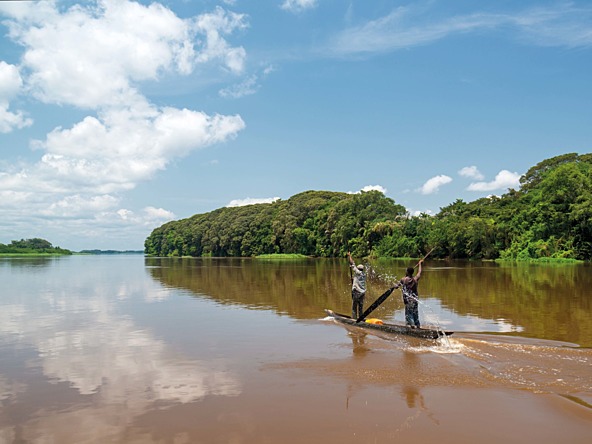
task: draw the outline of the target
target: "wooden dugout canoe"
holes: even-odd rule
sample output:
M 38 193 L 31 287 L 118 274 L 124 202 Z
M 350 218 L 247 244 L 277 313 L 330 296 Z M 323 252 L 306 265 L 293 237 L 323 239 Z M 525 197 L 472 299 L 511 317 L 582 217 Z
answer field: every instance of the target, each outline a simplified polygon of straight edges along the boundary
M 389 333 L 402 334 L 425 339 L 437 339 L 441 337 L 450 335 L 454 333 L 452 332 L 435 329 L 421 328 L 413 328 L 403 325 L 398 324 L 378 323 L 363 321 L 358 323 L 349 316 L 337 313 L 329 309 L 325 309 L 325 312 L 337 322 L 357 327 L 380 331 Z

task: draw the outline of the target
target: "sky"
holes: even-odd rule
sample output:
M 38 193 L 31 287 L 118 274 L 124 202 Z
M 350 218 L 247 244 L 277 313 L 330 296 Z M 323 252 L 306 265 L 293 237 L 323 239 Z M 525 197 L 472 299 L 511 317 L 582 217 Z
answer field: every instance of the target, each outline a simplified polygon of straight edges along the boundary
M 366 0 L 127 0 L 65 1 L 0 1 L 0 243 L 38 237 L 73 251 L 88 249 L 141 250 L 148 234 L 163 223 L 227 207 L 285 199 L 307 190 L 323 190 L 353 193 L 377 189 L 414 214 L 433 214 L 458 199 L 469 201 L 519 188 L 519 177 L 538 162 L 564 153 L 592 153 L 592 5 L 589 1 L 431 0 L 406 1 Z

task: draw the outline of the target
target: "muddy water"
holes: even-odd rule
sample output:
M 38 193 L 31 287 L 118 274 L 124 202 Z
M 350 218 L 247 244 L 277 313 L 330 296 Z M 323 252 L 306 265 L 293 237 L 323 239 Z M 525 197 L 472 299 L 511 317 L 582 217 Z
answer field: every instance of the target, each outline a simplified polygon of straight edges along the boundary
M 0 443 L 341 443 L 409 441 L 427 443 L 531 443 L 592 443 L 592 292 L 592 269 L 588 266 L 501 266 L 489 263 L 427 263 L 420 286 L 422 325 L 434 325 L 456 332 L 447 340 L 429 341 L 345 327 L 325 318 L 323 308 L 349 312 L 349 271 L 342 261 L 315 260 L 283 262 L 243 259 L 146 259 L 141 256 L 93 256 L 38 260 L 0 259 Z M 378 297 L 407 265 L 404 261 L 370 263 L 368 302 Z M 403 321 L 401 296 L 396 293 L 371 315 L 392 323 Z

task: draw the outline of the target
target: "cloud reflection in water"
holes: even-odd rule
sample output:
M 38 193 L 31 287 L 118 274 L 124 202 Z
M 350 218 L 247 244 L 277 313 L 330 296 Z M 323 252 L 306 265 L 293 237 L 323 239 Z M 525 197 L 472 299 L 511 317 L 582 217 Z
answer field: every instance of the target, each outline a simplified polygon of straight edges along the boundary
M 12 442 L 18 439 L 32 442 L 41 438 L 55 442 L 99 442 L 121 436 L 134 419 L 152 409 L 196 401 L 208 396 L 238 396 L 242 386 L 223 360 L 196 360 L 171 349 L 166 342 L 158 338 L 149 330 L 136 325 L 131 317 L 120 312 L 119 302 L 131 298 L 154 302 L 166 299 L 168 292 L 149 279 L 125 279 L 125 274 L 97 279 L 97 270 L 88 270 L 60 279 L 53 273 L 47 278 L 16 282 L 7 296 L 0 301 L 0 345 L 13 362 L 0 364 L 0 397 L 5 408 L 26 411 L 18 421 L 19 425 L 0 426 L 0 442 Z M 48 387 L 66 384 L 69 395 L 58 395 L 69 399 L 56 408 L 57 400 L 47 400 L 47 395 L 39 394 L 39 380 Z M 27 371 L 15 372 L 8 369 L 21 368 Z

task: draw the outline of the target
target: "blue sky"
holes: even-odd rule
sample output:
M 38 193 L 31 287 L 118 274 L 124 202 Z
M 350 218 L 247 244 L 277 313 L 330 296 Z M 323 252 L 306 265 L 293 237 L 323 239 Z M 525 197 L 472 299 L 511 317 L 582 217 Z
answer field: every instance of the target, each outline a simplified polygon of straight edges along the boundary
M 413 213 L 434 213 L 459 198 L 469 201 L 519 187 L 518 177 L 543 159 L 570 152 L 592 152 L 592 4 L 587 1 L 525 1 L 241 0 L 163 0 L 159 2 L 106 0 L 102 1 L 0 2 L 0 242 L 39 236 L 68 249 L 142 249 L 145 238 L 160 224 L 226 206 L 285 199 L 309 189 L 351 192 L 377 188 Z

